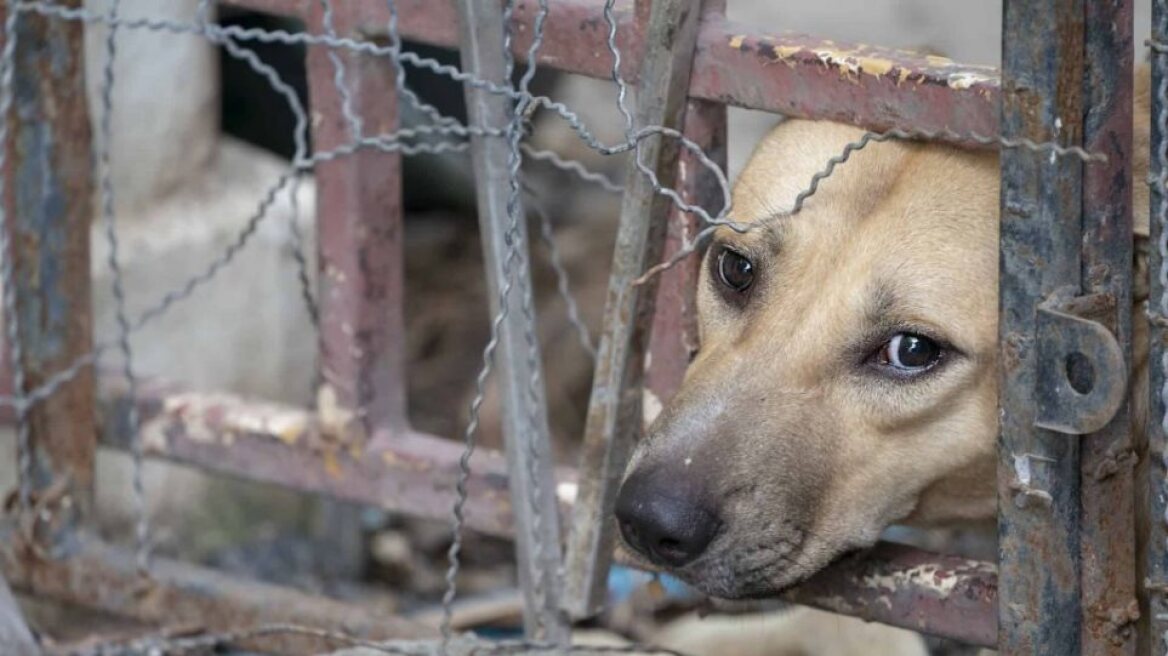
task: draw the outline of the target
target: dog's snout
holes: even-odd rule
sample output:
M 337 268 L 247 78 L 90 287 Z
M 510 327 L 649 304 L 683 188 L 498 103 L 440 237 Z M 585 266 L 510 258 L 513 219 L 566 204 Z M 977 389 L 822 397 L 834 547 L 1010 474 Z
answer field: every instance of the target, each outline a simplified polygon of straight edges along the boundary
M 655 563 L 668 566 L 679 567 L 697 558 L 715 537 L 719 526 L 718 518 L 695 487 L 668 475 L 661 468 L 646 472 L 635 471 L 623 484 L 617 499 L 616 514 L 621 532 L 627 544 Z

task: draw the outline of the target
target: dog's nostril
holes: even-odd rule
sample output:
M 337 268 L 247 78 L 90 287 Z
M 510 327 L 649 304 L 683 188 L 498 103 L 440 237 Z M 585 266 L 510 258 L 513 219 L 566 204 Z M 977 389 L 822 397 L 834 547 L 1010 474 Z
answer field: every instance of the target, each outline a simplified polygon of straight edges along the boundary
M 677 568 L 693 560 L 703 553 L 717 532 L 718 520 L 693 494 L 685 494 L 688 488 L 676 485 L 678 480 L 635 472 L 622 486 L 617 502 L 616 513 L 622 535 L 628 546 L 657 563 Z

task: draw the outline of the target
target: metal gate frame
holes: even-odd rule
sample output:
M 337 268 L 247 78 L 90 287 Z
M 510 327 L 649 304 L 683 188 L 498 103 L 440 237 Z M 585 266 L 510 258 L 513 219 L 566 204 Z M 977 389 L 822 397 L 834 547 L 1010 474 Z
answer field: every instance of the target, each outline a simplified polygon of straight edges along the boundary
M 996 566 L 882 543 L 867 558 L 847 560 L 784 595 L 787 600 L 1000 649 L 1007 654 L 1135 653 L 1136 600 L 1134 455 L 1126 407 L 1103 429 L 1078 438 L 1034 427 L 1045 377 L 1072 375 L 1045 360 L 1091 346 L 1089 340 L 1051 346 L 1054 337 L 1085 321 L 1115 336 L 1131 368 L 1131 0 L 1004 0 L 1003 73 L 888 49 L 761 33 L 725 20 L 721 2 L 707 2 L 693 33 L 692 70 L 677 87 L 653 86 L 665 96 L 685 99 L 683 132 L 724 166 L 727 105 L 854 124 L 876 131 L 934 132 L 965 147 L 1002 136 L 1076 145 L 1108 156 L 1104 166 L 1054 158 L 1024 147 L 1002 151 L 1002 287 L 1001 588 Z M 98 444 L 128 449 L 130 410 L 140 413 L 142 442 L 149 456 L 424 517 L 446 518 L 454 500 L 460 445 L 412 430 L 405 415 L 402 237 L 399 155 L 363 152 L 317 165 L 322 393 L 333 412 L 323 413 L 154 385 L 140 386 L 135 396 L 84 371 L 28 410 L 37 497 L 36 545 L 0 541 L 0 572 L 18 589 L 147 621 L 188 616 L 209 627 L 265 622 L 323 623 L 374 639 L 428 636 L 425 628 L 354 606 L 265 584 L 237 581 L 207 569 L 158 559 L 144 588 L 128 553 L 77 535 L 78 524 L 91 508 L 94 451 Z M 21 357 L 25 389 L 34 389 L 92 349 L 87 236 L 91 214 L 87 118 L 81 74 L 81 26 L 28 12 L 16 20 L 25 38 L 16 53 L 18 133 L 7 135 L 5 179 L 23 182 L 48 159 L 56 174 L 36 189 L 3 188 L 16 289 L 14 308 L 27 349 Z M 664 273 L 657 294 L 644 386 L 664 402 L 677 388 L 695 338 L 692 311 L 696 261 Z M 602 0 L 552 0 L 539 64 L 568 72 L 609 79 Z M 467 526 L 494 536 L 516 535 L 503 454 L 487 454 L 468 479 Z M 315 42 L 307 47 L 313 139 L 319 145 L 341 143 L 345 126 L 327 48 Z M 458 3 L 448 0 L 397 0 L 401 36 L 433 45 L 462 47 Z M 385 131 L 395 128 L 398 90 L 390 63 L 354 57 L 350 64 L 354 102 Z M 622 76 L 635 85 L 650 37 L 650 2 L 639 0 L 634 8 L 617 8 L 617 43 L 626 55 Z M 376 41 L 389 17 L 382 1 L 353 0 L 336 7 L 332 28 L 342 37 Z M 309 0 L 234 0 L 226 4 L 302 19 L 314 36 L 326 33 L 320 6 Z M 637 326 L 608 323 L 608 338 L 632 338 L 629 349 L 605 362 L 623 371 L 606 379 L 619 390 L 640 383 Z M 574 615 L 590 611 L 586 596 L 607 564 L 601 536 L 577 564 Z M 716 192 L 685 150 L 675 182 L 687 202 L 710 205 Z M 533 2 L 518 2 L 511 17 L 516 57 L 527 53 L 537 13 Z M 673 208 L 664 250 L 674 253 L 693 224 Z M 612 490 L 600 485 L 580 512 L 598 514 Z M 1153 363 L 1161 356 L 1165 326 L 1154 322 Z M 617 471 L 619 456 L 594 461 L 593 471 Z M 1157 38 L 1163 43 L 1165 12 L 1157 1 Z M 1153 443 L 1163 447 L 1159 421 L 1148 420 Z M 1163 416 L 1163 402 L 1152 392 L 1152 417 Z M 38 202 L 47 194 L 67 200 L 63 206 Z M 556 481 L 574 482 L 574 471 L 559 470 Z M 1152 574 L 1164 551 L 1152 548 Z M 1153 391 L 1164 380 L 1153 366 Z M 52 83 L 23 84 L 33 75 Z M 304 649 L 290 637 L 283 648 Z

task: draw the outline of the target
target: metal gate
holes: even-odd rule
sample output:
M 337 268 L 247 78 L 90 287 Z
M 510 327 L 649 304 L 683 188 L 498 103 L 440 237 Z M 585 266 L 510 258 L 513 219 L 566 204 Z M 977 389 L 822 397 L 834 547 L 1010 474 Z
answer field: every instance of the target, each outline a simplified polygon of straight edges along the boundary
M 236 0 L 230 4 L 301 19 L 308 29 L 298 33 L 235 29 L 209 22 L 205 13 L 184 24 L 87 10 L 75 2 L 7 2 L 0 65 L 4 313 L 8 321 L 4 409 L 19 428 L 22 486 L 0 543 L 2 575 L 17 589 L 150 622 L 189 617 L 226 642 L 262 638 L 265 649 L 303 653 L 321 648 L 323 637 L 384 641 L 436 637 L 424 627 L 347 604 L 112 547 L 85 535 L 81 525 L 92 510 L 93 460 L 97 444 L 405 513 L 454 519 L 456 537 L 463 528 L 515 538 L 529 640 L 507 649 L 567 649 L 570 619 L 590 615 L 600 606 L 614 543 L 608 516 L 633 437 L 640 429 L 641 388 L 666 401 L 680 382 L 694 339 L 692 300 L 700 238 L 726 223 L 726 105 L 852 123 L 873 131 L 825 166 L 823 177 L 873 139 L 937 139 L 972 148 L 1002 147 L 1000 564 L 989 564 L 887 544 L 834 567 L 784 596 L 789 600 L 1020 654 L 1135 654 L 1143 616 L 1143 652 L 1168 653 L 1168 525 L 1165 521 L 1166 269 L 1168 82 L 1168 11 L 1155 1 L 1151 253 L 1149 458 L 1139 460 L 1126 381 L 1132 362 L 1132 12 L 1130 0 L 1004 0 L 1003 72 L 884 49 L 762 33 L 724 19 L 722 0 L 484 2 L 417 0 Z M 307 170 L 318 180 L 321 412 L 179 390 L 124 375 L 95 376 L 96 355 L 119 350 L 131 363 L 128 335 L 202 284 L 198 278 L 134 321 L 122 315 L 121 340 L 94 346 L 91 328 L 88 229 L 92 215 L 108 221 L 117 269 L 107 151 L 97 148 L 93 173 L 81 65 L 81 28 L 85 22 L 202 35 L 273 80 L 245 45 L 268 41 L 307 45 L 311 104 L 298 112 L 302 130 L 312 129 L 313 156 L 303 151 L 248 224 L 253 229 L 273 197 Z M 495 328 L 485 361 L 500 364 L 507 448 L 472 471 L 473 423 L 464 446 L 410 429 L 405 410 L 400 156 L 425 148 L 397 125 L 398 102 L 422 104 L 406 84 L 406 66 L 425 68 L 464 82 L 470 118 L 466 126 L 437 115 L 425 135 L 456 135 L 473 160 Z M 601 153 L 631 153 L 582 460 L 577 472 L 556 471 L 551 464 L 527 261 L 519 170 L 522 157 L 558 161 L 555 155 L 524 150 L 524 123 L 535 110 L 558 113 Z M 627 129 L 623 144 L 600 144 L 569 108 L 529 92 L 530 74 L 511 82 L 515 59 L 616 82 Z M 1137 606 L 1137 498 L 1150 498 L 1146 610 Z M 447 67 L 401 49 L 403 38 L 461 49 L 463 67 Z M 575 503 L 557 503 L 559 483 L 577 481 Z M 1147 490 L 1137 489 L 1136 463 L 1149 466 Z M 155 635 L 136 644 L 159 648 L 178 643 Z M 236 246 L 208 269 L 208 279 L 235 256 Z M 625 106 L 624 85 L 636 85 L 636 107 Z M 104 110 L 92 125 L 108 131 L 108 86 Z M 447 624 L 437 645 L 456 645 Z

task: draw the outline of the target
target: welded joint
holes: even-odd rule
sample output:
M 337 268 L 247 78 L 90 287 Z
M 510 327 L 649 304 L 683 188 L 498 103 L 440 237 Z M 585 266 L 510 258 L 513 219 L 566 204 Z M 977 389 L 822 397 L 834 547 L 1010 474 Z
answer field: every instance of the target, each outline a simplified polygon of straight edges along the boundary
M 1105 427 L 1122 407 L 1127 387 L 1127 369 L 1123 351 L 1113 332 L 1104 322 L 1114 324 L 1116 305 L 1110 294 L 1096 294 L 1045 303 L 1038 308 L 1036 319 L 1037 355 L 1036 388 L 1037 413 L 1034 424 L 1038 427 L 1070 435 L 1082 435 L 1095 432 Z

